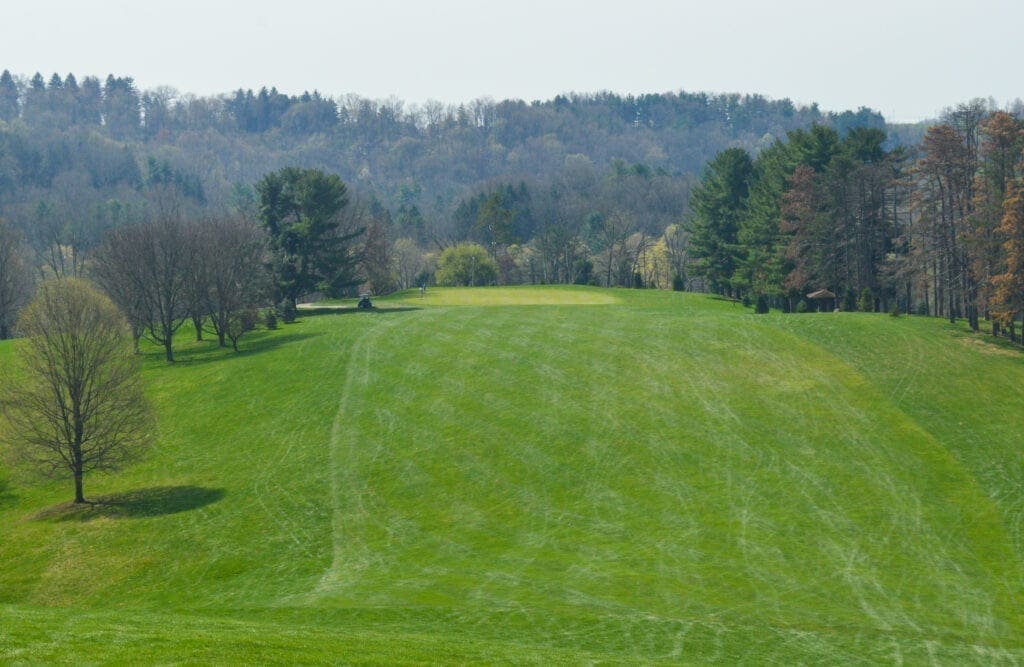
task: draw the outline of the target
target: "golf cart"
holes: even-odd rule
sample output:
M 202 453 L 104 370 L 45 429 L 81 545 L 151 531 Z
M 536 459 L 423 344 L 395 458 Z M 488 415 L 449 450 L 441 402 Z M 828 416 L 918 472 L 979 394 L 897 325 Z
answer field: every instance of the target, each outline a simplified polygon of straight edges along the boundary
M 360 299 L 357 306 L 360 309 L 369 309 L 373 307 L 373 305 L 370 298 L 371 294 L 367 293 L 362 293 L 359 295 Z

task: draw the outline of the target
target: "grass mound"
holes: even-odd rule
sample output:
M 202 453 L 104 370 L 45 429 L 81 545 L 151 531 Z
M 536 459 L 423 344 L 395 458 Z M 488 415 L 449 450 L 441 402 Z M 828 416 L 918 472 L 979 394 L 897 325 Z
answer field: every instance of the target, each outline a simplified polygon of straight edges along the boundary
M 265 660 L 324 659 L 494 661 L 884 661 L 1024 661 L 1024 465 L 1017 425 L 1024 402 L 1024 355 L 935 320 L 851 314 L 757 316 L 737 305 L 696 295 L 545 287 L 415 291 L 376 301 L 376 311 L 355 312 L 353 303 L 301 314 L 300 322 L 244 340 L 241 356 L 191 343 L 172 367 L 147 354 L 147 382 L 160 416 L 160 444 L 147 461 L 119 475 L 87 479 L 86 494 L 101 502 L 73 513 L 59 506 L 68 496 L 67 484 L 34 484 L 12 471 L 0 472 L 0 660 L 71 660 L 113 641 L 112 660 Z M 67 642 L 69 618 L 82 618 L 81 642 Z M 0 365 L 17 352 L 0 344 Z

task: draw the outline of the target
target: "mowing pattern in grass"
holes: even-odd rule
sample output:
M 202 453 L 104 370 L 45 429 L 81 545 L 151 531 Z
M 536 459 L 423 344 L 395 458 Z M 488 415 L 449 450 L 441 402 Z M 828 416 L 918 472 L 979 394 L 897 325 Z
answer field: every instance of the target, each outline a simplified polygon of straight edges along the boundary
M 86 493 L 106 501 L 77 515 L 62 508 L 67 484 L 32 485 L 10 473 L 0 474 L 0 660 L 57 660 L 117 638 L 116 658 L 209 659 L 225 649 L 238 659 L 290 660 L 300 648 L 311 658 L 498 660 L 945 661 L 1024 661 L 1024 463 L 1017 423 L 1024 403 L 1024 356 L 934 320 L 861 315 L 754 316 L 739 306 L 694 295 L 552 288 L 415 291 L 378 302 L 378 311 L 307 315 L 297 324 L 252 336 L 238 357 L 194 343 L 173 368 L 147 358 L 147 378 L 161 417 L 161 445 L 147 462 L 117 476 L 87 480 Z M 65 642 L 72 607 L 83 610 L 88 637 L 76 647 Z

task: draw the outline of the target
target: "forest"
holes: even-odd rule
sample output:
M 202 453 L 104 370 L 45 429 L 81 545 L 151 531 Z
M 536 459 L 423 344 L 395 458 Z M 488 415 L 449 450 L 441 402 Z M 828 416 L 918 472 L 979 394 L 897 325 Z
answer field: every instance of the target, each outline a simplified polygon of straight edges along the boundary
M 710 289 L 731 296 L 765 299 L 787 310 L 813 308 L 804 295 L 823 288 L 831 292 L 842 310 L 883 310 L 966 319 L 971 329 L 978 330 L 985 319 L 993 332 L 1018 340 L 1015 323 L 1024 308 L 1024 184 L 1022 170 L 1024 127 L 1019 117 L 978 100 L 953 107 L 927 129 L 919 145 L 886 148 L 886 134 L 875 128 L 854 128 L 844 134 L 820 125 L 794 131 L 754 157 L 741 148 L 728 149 L 715 156 L 691 197 L 690 255 L 695 259 L 693 271 L 705 279 Z
M 316 91 L 288 96 L 271 87 L 200 98 L 168 88 L 140 91 L 128 76 L 15 75 L 5 69 L 0 79 L 0 336 L 8 336 L 32 283 L 52 275 L 99 275 L 102 259 L 125 230 L 154 222 L 214 226 L 212 222 L 268 228 L 265 197 L 257 185 L 293 166 L 338 176 L 346 189 L 336 225 L 346 276 L 308 287 L 324 293 L 384 293 L 455 275 L 437 268 L 459 245 L 474 244 L 493 271 L 481 275 L 496 283 L 570 283 L 645 288 L 704 290 L 789 311 L 817 307 L 804 296 L 824 288 L 837 295 L 836 306 L 966 317 L 975 329 L 984 318 L 1013 335 L 1018 300 L 1014 216 L 1021 152 L 1020 103 L 1003 112 L 981 99 L 959 105 L 934 122 L 894 126 L 869 108 L 834 112 L 757 95 L 676 92 L 627 97 L 612 93 L 566 94 L 544 101 L 479 99 L 460 105 L 325 96 Z M 279 281 L 268 279 L 252 305 L 289 303 Z M 263 251 L 268 272 L 273 266 L 271 238 L 262 234 Z

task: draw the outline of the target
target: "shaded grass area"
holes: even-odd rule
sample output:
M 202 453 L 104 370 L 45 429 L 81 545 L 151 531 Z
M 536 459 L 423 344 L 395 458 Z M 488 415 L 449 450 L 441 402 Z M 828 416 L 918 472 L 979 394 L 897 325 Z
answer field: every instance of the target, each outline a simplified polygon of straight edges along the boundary
M 66 503 L 41 511 L 32 518 L 39 520 L 74 521 L 87 521 L 99 518 L 128 518 L 153 517 L 193 510 L 218 501 L 225 495 L 224 490 L 185 485 L 177 486 L 154 487 L 88 499 L 85 503 Z
M 26 521 L 69 497 L 62 485 L 30 486 L 0 471 L 0 604 L 0 660 L 74 660 L 61 634 L 69 613 L 85 613 L 93 630 L 82 646 L 116 643 L 119 659 L 295 661 L 288 651 L 306 650 L 310 661 L 487 661 L 1019 662 L 1024 659 L 1024 521 L 1019 415 L 1024 403 L 1024 355 L 935 320 L 840 313 L 756 316 L 736 304 L 691 295 L 568 288 L 415 291 L 378 301 L 384 313 L 303 314 L 300 322 L 251 337 L 252 353 L 234 356 L 207 343 L 182 345 L 181 363 L 168 367 L 155 349 L 146 358 L 147 383 L 160 415 L 160 446 L 146 462 L 118 475 L 87 480 L 86 495 L 111 500 L 92 515 Z
M 855 628 L 769 628 L 759 625 L 726 627 L 699 620 L 640 618 L 632 619 L 543 616 L 526 626 L 521 612 L 486 612 L 468 620 L 452 610 L 392 610 L 388 609 L 326 610 L 314 614 L 285 611 L 260 611 L 212 616 L 185 612 L 163 613 L 142 610 L 92 611 L 0 605 L 0 661 L 9 662 L 84 663 L 250 662 L 300 664 L 339 662 L 362 664 L 482 663 L 491 664 L 599 664 L 752 662 L 759 664 L 791 661 L 794 654 L 814 662 L 875 663 L 879 662 L 1012 664 L 1020 660 L 1022 651 L 940 636 L 912 643 L 860 636 Z M 592 636 L 616 636 L 617 642 L 603 641 L 604 651 L 595 653 L 580 646 L 566 646 L 565 633 L 578 637 L 580 629 Z M 532 630 L 532 635 L 523 634 L 524 625 Z
M 137 664 L 178 662 L 199 663 L 321 664 L 341 661 L 362 664 L 408 664 L 425 662 L 546 664 L 599 658 L 575 651 L 534 648 L 499 639 L 488 641 L 465 637 L 407 631 L 395 626 L 373 624 L 378 629 L 354 628 L 336 617 L 331 624 L 315 619 L 276 618 L 272 620 L 241 620 L 227 616 L 212 617 L 186 613 L 164 614 L 137 611 L 95 612 L 0 606 L 0 662 Z M 8 632 L 13 626 L 17 638 Z
M 201 342 L 192 341 L 183 345 L 179 343 L 176 347 L 175 360 L 176 365 L 212 362 L 224 363 L 231 359 L 240 359 L 251 355 L 263 353 L 307 339 L 321 335 L 321 333 L 300 330 L 290 325 L 285 325 L 282 329 L 275 331 L 263 330 L 249 333 L 239 341 L 239 351 L 228 354 L 228 348 L 220 348 L 213 342 L 208 340 Z M 150 351 L 147 355 L 150 362 L 160 363 L 163 357 Z
M 10 483 L 6 480 L 0 479 L 0 507 L 13 504 L 17 500 L 17 496 L 14 493 Z

